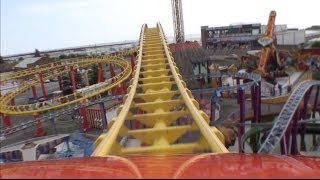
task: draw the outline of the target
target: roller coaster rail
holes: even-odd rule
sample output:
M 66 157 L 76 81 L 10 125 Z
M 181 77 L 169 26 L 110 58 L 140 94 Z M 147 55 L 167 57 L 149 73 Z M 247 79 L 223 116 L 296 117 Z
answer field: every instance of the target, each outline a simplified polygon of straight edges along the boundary
M 56 118 L 62 115 L 70 114 L 74 111 L 80 108 L 78 104 L 73 104 L 61 109 L 55 110 L 54 112 L 50 111 L 49 115 L 40 115 L 39 118 L 40 122 L 44 122 L 51 119 L 52 118 Z M 222 76 L 223 75 L 228 75 L 230 76 L 235 75 L 235 77 L 249 77 L 247 78 L 256 82 L 260 80 L 260 78 L 258 74 L 248 75 L 244 75 L 244 73 L 233 74 L 228 72 L 224 73 L 220 73 L 203 74 L 192 76 L 188 76 L 186 80 L 192 80 L 200 78 L 203 78 L 203 76 L 217 78 Z M 35 123 L 35 122 L 34 118 L 22 124 L 9 128 L 5 129 L 1 129 L 1 136 L 6 136 L 13 133 L 20 131 L 31 126 Z M 216 90 L 220 91 L 224 91 L 235 90 L 241 87 L 250 87 L 253 83 L 254 82 L 249 82 L 242 85 L 235 86 L 225 87 L 214 89 L 192 90 L 190 91 L 193 93 L 197 93 L 201 92 L 210 93 L 214 92 Z M 104 102 L 112 100 L 119 98 L 123 98 L 124 94 L 121 95 L 104 97 L 104 98 L 84 102 L 84 106 L 86 107 L 103 102 Z
M 35 80 L 31 80 L 26 84 L 22 86 L 17 90 L 11 91 L 8 95 L 0 97 L 0 109 L 1 113 L 8 115 L 31 115 L 35 113 L 39 113 L 50 110 L 57 109 L 67 106 L 71 104 L 82 102 L 86 101 L 86 99 L 91 98 L 109 90 L 118 85 L 124 81 L 129 77 L 131 73 L 131 69 L 129 63 L 117 57 L 103 57 L 101 58 L 96 58 L 84 60 L 80 60 L 81 64 L 77 64 L 81 67 L 86 67 L 92 64 L 97 63 L 110 63 L 115 64 L 124 69 L 122 72 L 111 79 L 108 79 L 103 82 L 90 86 L 87 91 L 81 92 L 74 92 L 73 94 L 41 102 L 26 105 L 8 106 L 7 104 L 15 97 L 30 88 L 38 82 Z M 55 74 L 46 74 L 44 79 L 48 79 L 61 74 L 68 72 L 69 70 L 62 65 L 60 71 Z M 79 63 L 79 60 L 72 63 Z M 67 100 L 67 102 L 63 101 Z
M 239 78 L 246 77 L 251 80 L 255 82 L 259 81 L 261 79 L 258 74 L 248 74 L 240 73 L 234 74 L 227 72 L 222 72 L 224 73 L 216 72 L 218 73 L 202 74 L 192 76 L 188 76 L 185 80 L 187 81 L 190 80 L 199 79 L 204 77 L 208 77 L 217 78 L 222 76 L 223 75 L 233 76 Z M 200 92 L 209 93 L 216 91 L 214 90 L 222 91 L 226 91 L 233 90 L 237 89 L 241 87 L 247 87 L 251 86 L 254 82 L 250 82 L 242 85 L 226 87 L 222 87 L 217 89 L 210 89 L 194 90 L 190 90 L 194 93 L 198 93 Z M 10 132 L 10 134 L 17 131 L 14 129 L 22 129 L 21 127 L 34 122 L 34 120 L 30 120 L 23 124 L 10 128 L 8 128 L 1 132 Z M 57 117 L 65 113 L 66 113 L 66 109 L 62 109 L 64 110 L 57 110 L 57 112 L 51 113 L 56 117 Z M 54 67 L 54 63 L 50 63 L 52 64 L 43 65 L 39 68 L 44 68 L 49 67 L 48 70 L 52 70 L 52 67 Z M 38 107 L 45 107 L 44 105 L 48 104 L 48 102 L 41 102 L 42 103 L 38 103 Z M 56 101 L 60 101 L 60 99 L 70 99 L 67 97 L 59 97 L 61 98 L 54 100 Z M 41 121 L 45 121 L 49 119 L 44 117 L 39 117 Z M 96 104 L 103 101 L 109 101 L 107 100 L 104 100 L 100 101 L 93 101 L 95 102 L 89 104 Z M 127 52 L 125 53 L 120 53 L 120 55 L 124 56 L 130 54 Z M 31 106 L 35 108 L 36 103 L 29 105 L 23 105 L 26 106 Z M 18 74 L 26 74 L 23 72 L 27 70 L 25 70 L 18 72 Z M 78 61 L 73 61 L 68 63 L 74 64 L 79 61 L 78 59 Z M 32 68 L 31 72 L 36 72 L 36 68 Z M 117 98 L 121 98 L 125 95 L 118 95 Z M 13 77 L 16 77 L 19 76 L 14 74 Z M 2 135 L 6 135 L 8 133 L 2 133 Z M 60 65 L 66 65 L 65 62 Z M 106 98 L 111 100 L 114 98 Z M 111 80 L 107 81 L 105 82 L 111 82 Z M 91 94 L 88 92 L 86 92 L 86 94 Z M 69 105 L 67 108 L 70 109 Z M 85 102 L 86 104 L 89 102 Z M 50 101 L 49 102 L 52 102 L 52 100 Z
M 259 127 L 268 127 L 273 125 L 275 123 L 271 122 L 263 122 L 255 123 L 249 122 L 251 123 L 244 122 L 246 123 L 232 122 L 226 122 L 220 121 L 216 121 L 211 124 L 218 125 L 229 125 L 242 126 Z M 305 119 L 298 122 L 298 124 L 307 124 L 313 122 L 320 122 L 320 119 L 316 118 L 312 118 L 310 119 Z
M 232 124 L 242 126 L 249 126 L 255 129 L 251 129 L 244 134 L 241 139 L 241 143 L 244 150 L 245 143 L 249 137 L 264 130 L 268 130 L 272 128 L 274 123 L 275 122 L 267 122 L 265 123 L 227 123 L 227 125 Z M 320 123 L 316 123 L 319 122 L 320 122 L 320 119 L 314 118 L 310 118 L 312 119 L 301 119 L 301 121 L 297 122 L 297 125 L 301 127 L 304 125 L 317 128 L 320 130 Z M 220 122 L 216 122 L 213 124 L 221 125 L 219 124 L 223 125 L 226 123 Z M 261 144 L 258 145 L 261 146 Z
M 93 58 L 76 58 L 70 59 L 66 61 L 62 61 L 51 63 L 41 65 L 16 72 L 12 74 L 11 73 L 9 77 L 2 78 L 0 79 L 0 83 L 18 80 L 26 77 L 31 78 L 28 76 L 31 76 L 39 73 L 39 71 L 50 73 L 52 73 L 52 70 L 54 70 L 59 67 L 71 64 L 75 64 L 85 62 L 89 59 L 104 58 L 119 58 L 130 55 L 133 52 L 130 50 L 127 51 L 122 51 L 118 53 L 104 56 L 100 56 Z
M 296 111 L 297 110 L 300 103 L 303 99 L 308 90 L 313 86 L 318 86 L 320 85 L 320 81 L 310 80 L 306 81 L 304 81 L 297 86 L 297 87 L 292 93 L 283 107 L 279 115 L 275 120 L 274 124 L 271 130 L 266 139 L 259 150 L 258 153 L 264 153 L 269 154 L 273 152 L 276 146 L 283 137 Z
M 206 146 L 203 143 L 171 144 L 188 130 L 197 129 L 199 130 L 208 144 L 210 150 L 214 152 L 229 152 L 206 122 L 210 119 L 204 112 L 200 112 L 197 102 L 193 99 L 190 91 L 186 89 L 186 84 L 182 81 L 182 77 L 178 73 L 178 69 L 173 61 L 167 46 L 165 37 L 160 23 L 158 23 L 156 28 L 149 28 L 144 24 L 141 30 L 139 48 L 139 52 L 133 78 L 129 87 L 130 91 L 124 98 L 125 104 L 119 107 L 118 116 L 114 119 L 114 123 L 108 132 L 101 135 L 95 142 L 95 149 L 92 156 L 104 156 L 112 154 L 152 153 L 191 152 L 196 148 L 202 148 Z M 130 134 L 151 146 L 130 148 L 123 148 L 116 142 L 117 135 L 125 136 Z M 125 121 L 133 118 L 149 118 L 143 121 L 148 126 L 154 128 L 148 128 L 141 130 L 129 130 L 123 126 Z M 190 113 L 195 123 L 191 126 L 172 126 L 166 127 L 174 120 L 182 115 Z M 140 107 L 147 113 L 134 115 L 129 111 L 131 107 Z M 187 111 L 167 111 L 174 107 L 185 104 Z M 146 103 L 133 102 L 135 97 L 140 97 L 144 99 Z M 177 100 L 170 100 L 173 95 L 180 93 L 181 97 Z M 170 90 L 172 84 L 176 84 L 178 91 L 174 91 Z M 163 120 L 165 117 L 169 118 L 170 122 Z M 136 90 L 142 87 L 142 93 Z M 160 82 L 153 83 L 158 78 Z M 175 82 L 169 81 L 172 77 Z M 170 138 L 166 134 L 172 134 Z M 172 75 L 167 75 L 171 71 Z M 145 78 L 139 77 L 141 74 Z M 148 132 L 148 136 L 143 135 Z M 170 119 L 168 115 L 172 116 Z

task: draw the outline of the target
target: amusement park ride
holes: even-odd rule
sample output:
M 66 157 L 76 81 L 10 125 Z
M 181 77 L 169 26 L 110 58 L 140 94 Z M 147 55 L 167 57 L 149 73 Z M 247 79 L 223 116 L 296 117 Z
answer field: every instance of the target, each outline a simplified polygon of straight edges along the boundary
M 316 91 L 311 111 L 311 115 L 314 120 L 317 109 L 320 81 L 306 80 L 297 85 L 287 99 L 279 115 L 265 132 L 263 141 L 255 132 L 250 138 L 259 138 L 260 146 L 256 152 L 251 154 L 245 154 L 243 146 L 239 148 L 239 153 L 229 151 L 226 146 L 226 136 L 218 129 L 212 125 L 215 120 L 212 113 L 211 117 L 201 110 L 192 93 L 212 93 L 212 107 L 222 91 L 232 91 L 236 90 L 238 102 L 240 106 L 240 124 L 245 124 L 245 91 L 250 88 L 252 105 L 254 112 L 251 124 L 261 124 L 261 82 L 263 77 L 269 73 L 267 66 L 270 62 L 268 58 L 272 50 L 271 44 L 272 28 L 267 28 L 268 40 L 262 51 L 259 68 L 262 74 L 243 72 L 228 71 L 237 82 L 236 86 L 220 87 L 213 89 L 202 89 L 191 92 L 180 74 L 167 43 L 167 39 L 159 22 L 156 27 L 149 28 L 145 23 L 141 29 L 140 37 L 136 60 L 130 63 L 124 58 L 133 52 L 109 56 L 69 61 L 65 63 L 54 63 L 18 72 L 8 78 L 0 81 L 6 81 L 22 78 L 31 79 L 15 91 L 2 96 L 0 100 L 0 110 L 3 114 L 5 123 L 10 126 L 8 115 L 35 115 L 38 136 L 45 135 L 41 127 L 42 122 L 63 114 L 78 110 L 82 118 L 82 130 L 87 131 L 89 127 L 84 115 L 85 107 L 94 104 L 99 104 L 104 115 L 105 110 L 103 102 L 122 97 L 122 103 L 117 110 L 117 116 L 108 123 L 103 117 L 105 132 L 100 135 L 94 144 L 94 150 L 91 157 L 52 160 L 30 161 L 4 164 L 0 166 L 0 178 L 7 178 L 289 178 L 319 178 L 320 161 L 318 157 L 303 156 L 299 153 L 297 141 L 298 124 L 305 123 L 308 115 L 308 103 L 314 89 Z M 69 95 L 55 98 L 32 104 L 24 105 L 16 105 L 11 103 L 16 96 L 31 88 L 38 83 L 51 78 L 56 77 L 69 72 L 72 80 L 73 93 Z M 98 65 L 99 79 L 97 84 L 88 87 L 83 91 L 76 91 L 74 77 L 74 67 L 85 68 L 93 64 Z M 111 79 L 105 79 L 102 75 L 102 64 L 110 65 Z M 238 126 L 238 136 L 240 142 L 246 136 L 244 126 Z M 121 143 L 124 138 L 138 142 L 135 146 Z M 279 143 L 281 147 L 281 155 L 271 154 Z M 210 74 L 210 77 L 219 78 L 224 73 L 219 72 Z M 274 23 L 275 13 L 272 11 L 270 24 Z M 131 77 L 130 84 L 126 89 L 125 81 Z M 303 126 L 301 134 L 306 134 L 307 127 Z M 116 75 L 113 67 L 121 71 Z M 239 80 L 246 80 L 242 85 Z M 125 91 L 123 98 L 120 91 Z M 113 92 L 111 97 L 108 92 Z

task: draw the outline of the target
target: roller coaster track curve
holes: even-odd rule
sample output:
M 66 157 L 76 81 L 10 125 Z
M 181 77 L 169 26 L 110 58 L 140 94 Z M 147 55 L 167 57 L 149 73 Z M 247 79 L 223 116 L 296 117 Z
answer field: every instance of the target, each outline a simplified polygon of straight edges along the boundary
M 70 95 L 65 96 L 61 97 L 51 100 L 44 101 L 39 103 L 35 103 L 26 105 L 19 105 L 13 106 L 8 105 L 11 100 L 17 96 L 38 83 L 36 79 L 30 79 L 29 82 L 23 85 L 17 90 L 13 91 L 6 95 L 0 98 L 0 112 L 7 115 L 32 115 L 36 113 L 44 112 L 50 110 L 55 110 L 75 103 L 84 102 L 88 99 L 107 91 L 123 82 L 125 80 L 130 76 L 131 72 L 130 63 L 116 56 L 112 57 L 105 56 L 105 57 L 96 58 L 82 59 L 75 61 L 68 62 L 67 64 L 59 65 L 55 67 L 55 73 L 48 73 L 44 74 L 44 79 L 48 79 L 60 75 L 69 71 L 66 67 L 69 65 L 77 65 L 80 67 L 87 67 L 92 64 L 99 63 L 113 64 L 118 66 L 124 70 L 122 72 L 111 79 L 108 79 L 103 82 L 90 86 L 86 91 L 82 92 L 76 92 Z M 41 71 L 41 69 L 38 69 L 37 72 Z M 52 70 L 51 66 L 49 69 Z
M 309 81 L 304 81 L 297 86 L 297 87 L 292 93 L 283 107 L 278 117 L 275 121 L 270 132 L 258 152 L 259 153 L 265 153 L 269 154 L 273 152 L 276 146 L 282 138 L 287 130 L 288 127 L 290 123 L 293 118 L 294 114 L 298 108 L 299 105 L 303 99 L 304 96 L 311 87 L 316 86 L 320 86 L 320 81 L 312 80 L 307 80 Z

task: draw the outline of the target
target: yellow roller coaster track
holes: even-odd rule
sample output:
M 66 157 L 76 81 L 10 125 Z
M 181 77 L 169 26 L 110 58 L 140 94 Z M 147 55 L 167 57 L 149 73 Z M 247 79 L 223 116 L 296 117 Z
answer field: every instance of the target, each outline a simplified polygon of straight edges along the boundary
M 78 64 L 86 61 L 82 61 L 89 58 L 75 58 L 77 59 L 72 59 L 65 62 L 60 61 L 58 62 L 50 63 L 38 66 L 39 67 L 27 68 L 29 69 L 19 71 L 10 75 L 9 77 L 3 78 L 0 79 L 0 82 L 3 82 L 15 80 L 27 78 L 30 78 L 30 76 L 33 76 L 38 73 L 40 69 L 44 74 L 48 73 L 52 73 L 52 70 L 56 70 L 58 68 L 62 66 L 65 66 L 65 64 Z M 121 58 L 122 57 L 130 55 L 133 52 L 130 50 L 128 51 L 123 51 L 116 54 L 112 56 L 111 55 L 103 56 L 104 57 L 108 58 L 117 57 Z
M 79 103 L 83 102 L 90 98 L 97 96 L 119 85 L 130 76 L 131 70 L 130 63 L 117 56 L 102 56 L 104 57 L 79 59 L 66 62 L 58 65 L 54 64 L 46 65 L 38 68 L 34 68 L 28 71 L 19 72 L 12 76 L 16 78 L 22 78 L 28 76 L 29 78 L 27 83 L 20 85 L 19 89 L 11 92 L 0 98 L 0 112 L 7 115 L 32 115 L 36 114 L 50 110 L 55 110 L 72 104 Z M 32 104 L 22 105 L 17 105 L 13 106 L 9 104 L 12 99 L 31 88 L 33 86 L 39 83 L 35 75 L 39 73 L 40 71 L 43 72 L 43 80 L 56 77 L 70 71 L 69 66 L 73 65 L 74 66 L 85 68 L 91 65 L 100 63 L 105 64 L 113 64 L 124 70 L 111 79 L 108 79 L 103 82 L 88 87 L 83 91 L 77 91 L 72 94 L 49 100 Z M 30 78 L 32 74 L 34 78 Z M 11 78 L 5 79 L 7 80 Z
M 228 153 L 228 151 L 224 145 L 224 135 L 214 127 L 210 127 L 208 123 L 209 119 L 207 115 L 199 109 L 199 104 L 193 97 L 190 91 L 186 88 L 186 84 L 183 80 L 168 48 L 163 30 L 159 22 L 155 28 L 148 28 L 145 23 L 142 27 L 140 37 L 137 60 L 131 84 L 128 88 L 128 93 L 124 97 L 124 104 L 119 107 L 117 116 L 113 119 L 108 132 L 101 134 L 94 144 L 95 148 L 92 156 L 124 155 L 141 154 L 170 154 L 200 152 Z M 120 143 L 121 139 L 125 137 L 131 139 L 138 139 L 142 144 L 137 147 L 129 147 Z M 130 121 L 142 123 L 146 128 L 134 129 L 128 125 Z M 178 125 L 178 121 L 184 117 L 190 117 L 191 121 L 184 125 Z M 197 134 L 196 140 L 182 138 L 189 133 L 193 133 Z

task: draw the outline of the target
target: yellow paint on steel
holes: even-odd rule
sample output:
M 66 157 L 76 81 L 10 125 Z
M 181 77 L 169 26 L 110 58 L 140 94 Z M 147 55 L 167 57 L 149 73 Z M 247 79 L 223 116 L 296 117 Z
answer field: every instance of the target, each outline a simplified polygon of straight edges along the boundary
M 190 111 L 195 122 L 197 123 L 198 127 L 210 146 L 212 152 L 216 152 L 225 153 L 229 152 L 227 149 L 217 136 L 211 131 L 210 127 L 203 119 L 202 115 L 199 110 L 195 107 L 193 102 L 189 96 L 186 90 L 187 88 L 181 83 L 182 79 L 178 77 L 178 73 L 176 71 L 178 68 L 171 63 L 169 63 L 170 65 L 171 70 L 176 82 L 180 92 L 186 105 Z M 160 23 L 158 23 L 158 25 L 160 29 L 163 40 L 163 44 L 165 48 L 165 52 L 168 58 L 172 61 L 174 61 L 170 53 L 169 55 L 169 49 L 167 46 L 165 39 L 164 33 Z M 207 114 L 202 113 L 205 115 Z
M 128 89 L 129 93 L 124 98 L 125 102 L 118 110 L 118 116 L 113 119 L 109 126 L 109 132 L 101 134 L 94 144 L 95 149 L 92 156 L 106 156 L 112 154 L 137 154 L 146 153 L 157 154 L 180 153 L 191 153 L 197 151 L 210 151 L 218 153 L 227 153 L 228 151 L 224 145 L 224 137 L 220 131 L 214 127 L 208 126 L 209 118 L 203 111 L 199 110 L 199 105 L 193 97 L 191 93 L 186 87 L 169 51 L 161 25 L 158 23 L 156 28 L 149 28 L 145 25 L 142 26 L 137 61 L 134 72 L 134 76 Z M 119 142 L 122 137 L 134 138 L 141 141 L 144 145 L 136 147 L 127 147 Z M 178 142 L 179 139 L 188 132 L 200 132 L 200 138 L 194 142 Z M 194 121 L 188 125 L 177 125 L 173 123 L 183 116 L 190 116 Z M 124 125 L 126 121 L 133 121 L 141 123 L 147 127 L 140 129 L 131 129 Z M 140 111 L 144 112 L 141 114 L 137 113 Z
M 114 64 L 124 69 L 121 73 L 117 75 L 113 78 L 114 82 L 112 84 L 112 79 L 108 79 L 103 82 L 97 84 L 92 86 L 91 90 L 88 94 L 81 92 L 76 92 L 70 95 L 57 98 L 45 101 L 32 104 L 22 105 L 17 105 L 13 106 L 9 105 L 10 101 L 17 96 L 22 93 L 29 89 L 34 85 L 40 82 L 36 80 L 30 80 L 19 88 L 19 89 L 8 94 L 4 96 L 0 97 L 0 112 L 7 115 L 27 115 L 44 112 L 50 110 L 54 110 L 59 109 L 68 105 L 78 103 L 87 99 L 98 95 L 109 90 L 114 87 L 117 86 L 130 76 L 131 70 L 130 63 L 116 56 L 105 56 L 98 58 L 89 58 L 71 61 L 66 64 L 57 66 L 55 68 L 56 73 L 48 73 L 44 74 L 44 80 L 61 75 L 70 71 L 69 65 L 77 65 L 80 67 L 87 67 L 90 65 L 99 63 Z M 37 73 L 42 70 L 38 68 L 36 73 Z
M 46 64 L 31 68 L 30 68 L 16 72 L 5 78 L 1 78 L 0 81 L 1 83 L 4 82 L 21 79 L 23 78 L 27 78 L 31 76 L 33 76 L 38 73 L 39 69 L 40 70 L 45 73 L 47 72 L 50 73 L 51 71 L 56 69 L 61 66 L 65 66 L 67 64 L 73 64 L 80 63 L 89 58 L 77 58 L 75 59 L 71 59 L 67 61 L 62 61 L 51 63 Z M 109 55 L 103 56 L 101 57 L 108 58 L 112 58 L 119 57 L 119 58 L 130 55 L 132 52 L 132 50 L 125 50 L 127 51 L 122 51 L 114 55 Z
M 135 71 L 132 84 L 129 86 L 130 90 L 128 94 L 126 95 L 126 99 L 125 103 L 122 107 L 121 111 L 118 115 L 117 120 L 110 129 L 109 132 L 101 134 L 94 144 L 96 147 L 92 155 L 93 156 L 104 156 L 109 155 L 111 148 L 112 145 L 114 144 L 119 132 L 121 127 L 122 127 L 125 120 L 126 115 L 128 114 L 131 103 L 133 100 L 138 82 L 139 76 L 139 71 L 141 66 L 142 54 L 143 40 L 144 32 L 147 27 L 146 24 L 144 24 L 141 31 L 140 36 L 140 42 L 138 52 L 138 58 L 135 67 Z

